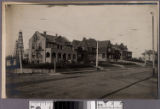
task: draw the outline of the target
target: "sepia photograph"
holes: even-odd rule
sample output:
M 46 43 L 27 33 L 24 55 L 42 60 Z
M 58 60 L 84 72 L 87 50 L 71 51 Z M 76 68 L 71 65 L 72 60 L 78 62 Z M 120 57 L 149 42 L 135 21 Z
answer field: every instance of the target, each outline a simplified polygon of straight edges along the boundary
M 158 69 L 159 21 L 159 5 L 157 1 L 147 2 L 135 2 L 75 2 L 29 3 L 16 3 L 4 2 L 3 5 L 3 36 L 2 34 L 3 41 L 2 45 L 3 49 L 3 87 L 2 85 L 3 98 L 30 98 L 53 99 L 155 99 L 159 96 L 157 95 L 158 85 Z M 100 102 L 99 108 L 103 107 Z

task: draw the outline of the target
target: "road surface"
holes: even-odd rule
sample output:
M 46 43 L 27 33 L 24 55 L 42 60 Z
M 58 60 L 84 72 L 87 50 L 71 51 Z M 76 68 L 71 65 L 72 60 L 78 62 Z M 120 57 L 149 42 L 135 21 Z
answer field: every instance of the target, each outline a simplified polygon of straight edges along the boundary
M 95 69 L 86 71 L 72 72 L 73 73 L 67 72 L 60 73 L 36 74 L 24 74 L 12 76 L 8 76 L 7 79 L 7 97 L 12 98 L 39 98 L 70 99 L 101 99 L 110 98 L 117 99 L 121 98 L 136 99 L 142 99 L 149 98 L 147 99 L 153 98 L 153 99 L 157 97 L 157 79 L 156 77 L 152 77 L 152 68 L 148 67 L 129 67 L 125 68 L 115 67 L 111 67 L 109 68 L 104 68 L 104 69 L 100 71 L 96 71 Z

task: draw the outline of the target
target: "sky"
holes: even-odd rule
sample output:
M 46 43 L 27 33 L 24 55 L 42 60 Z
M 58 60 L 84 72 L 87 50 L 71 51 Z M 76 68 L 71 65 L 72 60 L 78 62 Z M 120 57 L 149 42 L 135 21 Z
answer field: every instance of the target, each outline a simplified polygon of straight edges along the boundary
M 133 51 L 132 52 L 133 57 L 140 57 L 145 50 L 152 49 L 152 17 L 150 12 L 154 12 L 155 28 L 154 35 L 155 33 L 155 47 L 157 50 L 157 16 L 158 10 L 157 6 L 153 5 L 78 5 L 56 6 L 52 6 L 50 7 L 46 5 L 11 5 L 6 7 L 6 55 L 10 55 L 13 54 L 15 46 L 15 41 L 17 40 L 19 31 L 23 31 L 24 48 L 28 50 L 29 38 L 31 38 L 35 31 L 44 32 L 45 30 L 48 34 L 53 35 L 58 34 L 64 36 L 71 41 L 75 39 L 78 40 L 82 40 L 84 37 L 89 38 L 93 38 L 97 40 L 110 40 L 113 44 L 117 43 L 118 44 L 123 43 L 127 46 L 129 51 Z

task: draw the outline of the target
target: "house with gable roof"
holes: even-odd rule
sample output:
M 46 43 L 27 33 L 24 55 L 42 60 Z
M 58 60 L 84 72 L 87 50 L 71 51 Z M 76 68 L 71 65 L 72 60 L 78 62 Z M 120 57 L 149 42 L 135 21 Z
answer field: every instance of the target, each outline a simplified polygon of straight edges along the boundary
M 41 32 L 36 31 L 33 35 L 29 40 L 29 61 L 30 63 L 34 63 L 38 64 L 39 63 L 54 63 L 54 61 L 58 62 L 65 61 L 77 61 L 77 54 L 75 50 L 74 50 L 72 45 L 71 42 L 68 41 L 68 39 L 62 36 L 56 34 L 55 36 L 51 35 L 49 35 L 45 32 L 43 33 L 39 33 Z

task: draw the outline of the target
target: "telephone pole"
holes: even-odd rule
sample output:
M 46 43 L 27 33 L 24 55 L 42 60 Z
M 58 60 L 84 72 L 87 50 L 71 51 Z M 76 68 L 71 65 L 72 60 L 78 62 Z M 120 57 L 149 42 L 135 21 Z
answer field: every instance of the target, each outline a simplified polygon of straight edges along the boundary
M 153 60 L 152 58 L 153 64 L 153 77 L 155 74 L 155 57 L 154 44 L 154 14 L 155 13 L 151 12 L 152 18 L 152 53 L 153 55 L 152 56 Z
M 97 40 L 97 44 L 96 55 L 96 67 L 98 70 L 98 42 Z
M 56 57 L 54 57 L 54 73 L 56 73 Z

